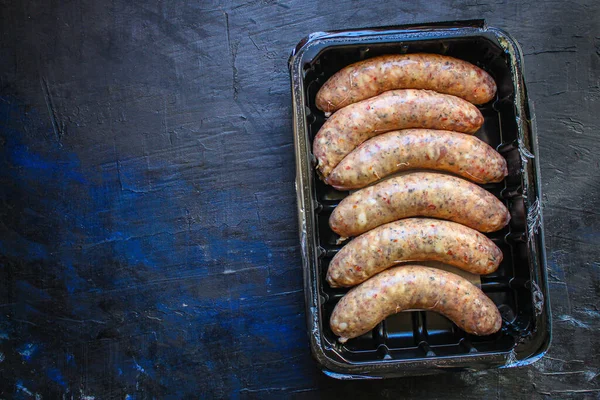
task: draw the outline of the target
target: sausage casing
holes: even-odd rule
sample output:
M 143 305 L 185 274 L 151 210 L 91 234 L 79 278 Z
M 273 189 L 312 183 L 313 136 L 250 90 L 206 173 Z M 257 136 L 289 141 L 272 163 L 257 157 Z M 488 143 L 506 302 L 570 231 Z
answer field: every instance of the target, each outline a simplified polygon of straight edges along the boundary
M 398 263 L 408 261 L 437 261 L 452 265 L 475 274 L 489 274 L 496 270 L 503 258 L 502 251 L 488 238 L 479 232 L 460 224 L 448 221 L 426 218 L 408 218 L 380 226 L 357 237 L 343 247 L 330 262 L 326 278 L 331 287 L 347 287 L 356 285 L 365 281 L 374 275 Z
M 326 183 L 340 190 L 358 189 L 396 172 L 417 169 L 431 169 L 454 173 L 477 183 L 500 182 L 507 174 L 507 164 L 505 159 L 486 143 L 473 136 L 448 131 L 425 129 L 409 129 L 385 133 L 367 140 L 343 159 L 326 179 Z
M 329 223 L 332 230 L 343 237 L 353 237 L 386 223 L 404 218 L 417 216 L 438 218 L 457 222 L 482 232 L 493 232 L 505 226 L 510 221 L 510 214 L 502 202 L 482 188 L 464 179 L 444 174 L 431 172 L 413 172 L 400 176 L 391 178 L 353 193 L 343 199 L 330 216 Z
M 489 102 L 495 95 L 497 89 L 493 78 L 486 72 L 471 63 L 451 57 L 434 54 L 416 53 L 415 54 L 387 55 L 376 57 L 347 66 L 329 78 L 316 95 L 316 104 L 318 108 L 326 112 L 333 112 L 346 106 L 377 95 L 389 90 L 414 88 L 415 89 L 427 89 L 460 97 L 474 104 L 483 104 Z
M 340 337 L 338 340 L 343 343 L 349 339 L 357 337 L 371 330 L 388 316 L 404 310 L 421 309 L 435 311 L 445 316 L 466 332 L 477 335 L 488 335 L 496 332 L 501 328 L 502 318 L 495 304 L 478 288 L 465 279 L 455 274 L 437 269 L 415 265 L 395 267 L 382 272 L 349 291 L 336 305 L 330 319 L 330 325 L 334 334 Z
M 340 161 L 360 144 L 371 137 L 393 130 L 412 128 L 426 128 L 448 130 L 473 134 L 483 125 L 483 117 L 479 110 L 469 102 L 457 97 L 424 90 L 404 89 L 406 90 L 393 90 L 348 106 L 338 111 L 327 120 L 318 132 L 313 143 L 313 152 L 318 161 L 318 167 L 323 177 L 327 177 L 331 171 Z

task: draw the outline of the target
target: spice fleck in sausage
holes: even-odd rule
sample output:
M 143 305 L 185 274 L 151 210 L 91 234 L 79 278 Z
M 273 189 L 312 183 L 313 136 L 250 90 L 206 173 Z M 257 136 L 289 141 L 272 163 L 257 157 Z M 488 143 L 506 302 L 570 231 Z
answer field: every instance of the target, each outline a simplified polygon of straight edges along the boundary
M 414 265 L 397 267 L 384 271 L 349 291 L 335 307 L 330 319 L 331 329 L 341 343 L 370 331 L 380 322 L 390 315 L 406 310 L 415 309 L 424 309 L 438 312 L 450 319 L 461 329 L 468 333 L 482 336 L 493 334 L 501 328 L 502 321 L 500 313 L 494 303 L 478 288 L 465 279 L 455 274 L 437 269 Z
M 400 176 L 391 178 L 353 193 L 342 200 L 330 216 L 329 223 L 332 230 L 343 237 L 353 237 L 386 223 L 404 218 L 417 216 L 438 218 L 457 222 L 482 232 L 491 232 L 501 229 L 510 221 L 510 215 L 503 203 L 490 193 L 478 186 L 461 178 L 435 172 L 413 172 Z
M 431 169 L 454 173 L 477 183 L 501 182 L 507 174 L 507 164 L 505 159 L 486 143 L 473 136 L 448 131 L 425 129 L 409 129 L 390 132 L 372 138 L 363 143 L 341 161 L 327 178 L 326 182 L 339 190 L 358 189 L 396 172 L 415 169 Z
M 478 130 L 483 123 L 483 117 L 479 110 L 472 104 L 457 97 L 426 90 L 404 89 L 406 90 L 393 90 L 348 106 L 338 111 L 327 120 L 318 132 L 313 143 L 313 152 L 318 161 L 318 168 L 323 177 L 327 177 L 340 161 L 360 144 L 371 137 L 393 130 L 412 128 L 427 128 L 448 130 L 472 134 Z
M 452 265 L 474 274 L 489 274 L 496 270 L 503 258 L 502 251 L 488 238 L 479 232 L 458 223 L 428 218 L 408 218 L 380 226 L 359 236 L 343 247 L 334 257 L 328 266 L 327 279 L 331 287 L 347 287 L 359 284 L 376 274 L 400 262 L 413 261 L 437 261 Z
M 346 106 L 377 95 L 389 90 L 400 89 L 427 89 L 460 97 L 475 104 L 485 104 L 495 97 L 496 85 L 492 77 L 486 72 L 471 63 L 451 57 L 434 54 L 416 53 L 400 55 L 386 55 L 364 60 L 348 66 L 339 71 L 326 81 L 316 96 L 316 104 L 318 108 L 326 112 L 333 112 Z

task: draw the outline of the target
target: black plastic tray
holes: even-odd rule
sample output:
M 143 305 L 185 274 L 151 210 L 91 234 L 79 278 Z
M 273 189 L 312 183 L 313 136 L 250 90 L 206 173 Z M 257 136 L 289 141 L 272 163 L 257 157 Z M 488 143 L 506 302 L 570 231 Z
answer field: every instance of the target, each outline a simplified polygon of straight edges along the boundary
M 296 184 L 308 328 L 312 353 L 326 374 L 341 379 L 363 379 L 425 374 L 451 370 L 474 370 L 493 367 L 525 365 L 537 360 L 547 351 L 551 336 L 551 327 L 542 221 L 537 139 L 523 78 L 521 50 L 516 42 L 504 31 L 486 26 L 483 20 L 453 22 L 342 31 L 313 33 L 301 41 L 292 53 L 289 62 L 293 96 L 294 126 L 297 175 Z M 507 159 L 509 174 L 502 183 L 481 185 L 506 203 L 512 217 L 510 224 L 502 230 L 487 235 L 503 250 L 504 260 L 496 272 L 481 278 L 483 291 L 497 304 L 503 317 L 503 327 L 497 334 L 481 337 L 466 334 L 443 316 L 432 312 L 418 311 L 400 313 L 388 318 L 369 333 L 343 344 L 338 343 L 329 326 L 329 317 L 335 305 L 348 289 L 331 289 L 324 279 L 330 260 L 342 245 L 335 245 L 338 237 L 327 225 L 332 209 L 349 193 L 337 191 L 320 181 L 314 169 L 312 141 L 326 117 L 314 104 L 316 92 L 331 75 L 345 66 L 377 54 L 423 52 L 445 54 L 466 60 L 481 67 L 493 76 L 498 86 L 497 98 L 479 107 L 486 121 L 476 136 L 493 146 Z

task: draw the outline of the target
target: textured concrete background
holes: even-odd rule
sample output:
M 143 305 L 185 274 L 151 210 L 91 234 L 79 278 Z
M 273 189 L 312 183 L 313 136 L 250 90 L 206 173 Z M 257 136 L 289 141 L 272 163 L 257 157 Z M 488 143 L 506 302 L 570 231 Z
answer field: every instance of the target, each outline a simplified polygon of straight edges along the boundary
M 472 398 L 598 397 L 600 365 L 598 354 L 600 317 L 596 299 L 600 293 L 600 139 L 600 3 L 596 1 L 454 1 L 444 2 L 276 1 L 222 2 L 90 0 L 0 1 L 0 398 L 150 398 L 179 397 L 238 398 L 295 397 Z M 287 60 L 293 46 L 309 32 L 345 28 L 485 17 L 489 25 L 503 28 L 519 40 L 524 50 L 526 82 L 535 108 L 539 136 L 554 337 L 549 355 L 531 367 L 374 382 L 336 382 L 321 375 L 311 358 L 306 333 L 296 218 L 290 93 Z

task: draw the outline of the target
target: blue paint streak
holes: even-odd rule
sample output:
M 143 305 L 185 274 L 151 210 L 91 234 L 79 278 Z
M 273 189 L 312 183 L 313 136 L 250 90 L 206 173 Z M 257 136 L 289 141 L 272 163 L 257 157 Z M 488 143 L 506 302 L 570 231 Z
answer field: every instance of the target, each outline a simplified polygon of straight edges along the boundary
M 155 374 L 152 360 L 148 359 L 144 359 L 136 360 L 134 357 L 133 361 L 134 367 L 136 371 L 140 374 L 146 375 L 151 377 L 155 377 Z
M 77 271 L 72 262 L 66 260 L 66 264 L 64 266 L 64 271 L 65 285 L 69 294 L 74 294 L 78 290 L 83 290 L 87 286 L 87 282 L 79 276 Z
M 281 309 L 281 299 L 266 296 L 275 279 L 268 274 L 288 261 L 275 255 L 266 243 L 256 221 L 250 221 L 238 228 L 230 228 L 225 222 L 217 228 L 202 220 L 214 215 L 213 204 L 230 204 L 230 199 L 240 197 L 236 189 L 218 190 L 209 186 L 203 187 L 202 197 L 215 199 L 195 210 L 195 223 L 188 222 L 190 204 L 183 203 L 169 193 L 188 193 L 197 191 L 190 183 L 178 178 L 169 161 L 153 160 L 153 175 L 149 177 L 145 163 L 128 162 L 96 169 L 84 169 L 77 155 L 51 141 L 29 143 L 13 122 L 24 118 L 12 100 L 9 105 L 0 101 L 0 135 L 6 143 L 0 150 L 0 179 L 15 184 L 0 195 L 0 201 L 11 195 L 32 200 L 19 222 L 24 228 L 42 222 L 50 227 L 43 243 L 25 233 L 0 241 L 0 254 L 34 265 L 50 281 L 63 285 L 59 300 L 68 303 L 65 318 L 84 321 L 90 319 L 111 323 L 110 317 L 121 321 L 115 326 L 122 338 L 130 336 L 133 355 L 117 354 L 113 372 L 121 384 L 136 385 L 140 379 L 158 380 L 181 397 L 196 391 L 197 381 L 182 381 L 171 373 L 182 366 L 182 360 L 197 360 L 188 354 L 188 343 L 204 353 L 199 366 L 233 387 L 232 397 L 238 396 L 244 382 L 257 386 L 269 383 L 270 376 L 258 376 L 253 371 L 233 370 L 235 363 L 218 358 L 221 353 L 213 350 L 212 346 L 238 346 L 240 353 L 260 358 L 269 353 L 285 353 L 306 349 L 306 333 L 302 330 L 304 314 Z M 47 322 L 37 303 L 55 300 L 44 290 L 23 279 L 16 287 L 17 299 L 26 299 L 33 304 L 18 307 L 20 319 Z M 55 339 L 93 340 L 103 328 L 103 324 L 87 323 L 77 324 L 54 321 L 61 324 L 63 337 Z M 249 269 L 253 279 L 246 279 L 240 274 L 232 274 L 229 286 L 216 290 L 205 284 L 213 275 Z M 66 369 L 47 370 L 48 377 L 61 386 L 66 386 L 69 374 Z M 16 349 L 26 362 L 30 362 L 38 350 L 38 345 L 28 343 Z M 236 211 L 244 215 L 254 215 L 257 206 L 251 201 L 243 201 Z M 98 300 L 105 297 L 117 304 L 116 309 L 99 309 Z M 289 303 L 293 310 L 303 308 L 302 293 L 297 293 Z M 149 350 L 148 341 L 157 341 L 160 345 L 156 354 Z M 77 364 L 72 354 L 66 354 L 68 369 Z M 181 279 L 182 274 L 193 274 L 193 286 Z M 159 317 L 141 324 L 135 318 Z M 20 333 L 31 336 L 29 328 L 25 325 Z M 37 118 L 33 112 L 26 116 L 36 124 Z M 149 329 L 152 323 L 158 328 L 152 337 Z M 157 185 L 165 185 L 165 190 L 151 191 Z M 53 339 L 37 337 L 40 344 Z M 46 123 L 39 123 L 43 132 L 49 128 Z M 166 285 L 177 285 L 175 289 L 165 290 Z M 154 365 L 161 365 L 160 374 L 156 373 Z M 286 365 L 300 374 L 299 367 Z M 268 310 L 280 311 L 284 317 Z M 145 338 L 143 344 L 135 338 Z M 239 229 L 232 235 L 230 229 Z
M 38 350 L 38 346 L 35 344 L 31 343 L 27 343 L 17 348 L 17 351 L 25 361 L 29 362 Z
M 59 370 L 55 368 L 52 368 L 47 370 L 47 376 L 54 382 L 65 388 L 67 387 L 67 384 L 63 376 Z
M 51 162 L 42 158 L 41 156 L 30 151 L 28 147 L 20 144 L 13 140 L 9 140 L 6 146 L 11 164 L 19 169 L 19 172 L 23 172 L 27 174 L 26 176 L 36 179 L 50 178 L 51 179 L 64 178 L 67 182 L 85 184 L 86 180 L 81 173 L 76 170 L 79 168 L 79 162 L 74 155 L 70 155 L 68 159 L 60 162 Z
M 20 379 L 16 381 L 15 386 L 16 391 L 15 394 L 15 398 L 18 399 L 29 399 L 34 395 L 31 390 L 26 387 L 24 382 Z

